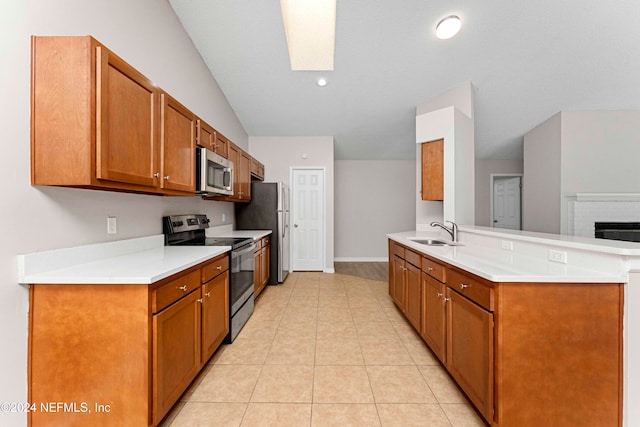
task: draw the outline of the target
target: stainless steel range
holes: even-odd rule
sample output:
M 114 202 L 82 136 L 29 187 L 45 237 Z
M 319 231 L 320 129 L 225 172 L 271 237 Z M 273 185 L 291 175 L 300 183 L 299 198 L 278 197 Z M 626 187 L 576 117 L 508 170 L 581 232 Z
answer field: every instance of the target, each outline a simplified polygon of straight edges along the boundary
M 165 246 L 228 246 L 232 248 L 230 254 L 230 272 L 229 295 L 230 331 L 225 341 L 232 342 L 253 312 L 254 304 L 254 255 L 255 245 L 252 238 L 207 237 L 204 230 L 209 227 L 209 220 L 205 215 L 191 214 L 189 215 L 176 215 L 163 217 L 163 231 L 165 235 Z

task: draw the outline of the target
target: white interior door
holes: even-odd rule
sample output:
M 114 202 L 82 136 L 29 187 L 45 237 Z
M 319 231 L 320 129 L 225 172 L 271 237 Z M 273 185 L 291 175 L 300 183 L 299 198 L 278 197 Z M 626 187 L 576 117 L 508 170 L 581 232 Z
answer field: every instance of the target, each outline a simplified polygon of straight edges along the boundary
M 493 185 L 493 223 L 494 227 L 521 230 L 521 177 L 511 177 L 502 179 L 495 179 Z
M 292 169 L 291 200 L 292 262 L 292 271 L 322 271 L 324 263 L 325 198 L 324 169 Z

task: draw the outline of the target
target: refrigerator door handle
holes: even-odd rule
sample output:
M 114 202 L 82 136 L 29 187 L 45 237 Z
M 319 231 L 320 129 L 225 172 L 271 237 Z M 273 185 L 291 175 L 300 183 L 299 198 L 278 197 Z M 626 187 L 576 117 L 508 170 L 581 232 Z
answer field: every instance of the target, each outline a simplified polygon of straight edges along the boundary
M 286 235 L 286 229 L 288 226 L 287 216 L 288 212 L 284 211 L 282 217 L 282 238 L 284 239 Z

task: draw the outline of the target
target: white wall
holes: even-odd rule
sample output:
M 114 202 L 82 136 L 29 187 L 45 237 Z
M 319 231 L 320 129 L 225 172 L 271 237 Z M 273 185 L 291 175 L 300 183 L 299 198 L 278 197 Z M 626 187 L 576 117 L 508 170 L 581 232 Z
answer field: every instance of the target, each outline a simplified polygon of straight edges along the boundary
M 522 208 L 523 230 L 560 234 L 561 168 L 561 115 L 557 114 L 524 135 L 523 164 L 523 204 Z
M 438 110 L 446 107 L 453 106 L 472 119 L 474 119 L 474 103 L 475 95 L 474 88 L 471 82 L 469 81 L 445 92 L 432 99 L 422 103 L 416 107 L 416 116 Z
M 490 217 L 491 207 L 491 189 L 490 178 L 491 174 L 523 174 L 523 160 L 476 159 L 475 164 L 475 225 L 488 226 L 492 226 Z
M 0 17 L 0 145 L 3 154 L 0 158 L 0 178 L 4 184 L 0 221 L 4 226 L 0 248 L 0 328 L 2 379 L 0 383 L 0 402 L 27 402 L 27 335 L 28 289 L 17 284 L 16 254 L 162 233 L 161 219 L 162 215 L 190 212 L 206 212 L 218 226 L 223 212 L 227 215 L 227 223 L 233 219 L 233 205 L 229 203 L 205 202 L 198 198 L 171 198 L 52 187 L 36 188 L 30 185 L 29 152 L 30 35 L 92 35 L 197 114 L 217 128 L 241 147 L 247 147 L 248 139 L 246 133 L 167 2 L 163 0 L 29 0 L 3 1 Z M 0 425 L 26 425 L 25 414 L 0 413 Z M 118 217 L 118 235 L 106 235 L 106 218 L 110 214 Z
M 582 192 L 609 193 L 640 193 L 640 183 L 639 162 L 640 156 L 640 111 L 582 111 L 578 112 L 562 112 L 561 136 L 562 144 L 562 194 L 573 194 Z
M 567 234 L 568 230 L 568 202 L 575 200 L 576 193 L 640 193 L 640 177 L 637 160 L 640 156 L 640 111 L 577 111 L 558 113 L 525 135 L 524 144 L 523 225 L 525 230 Z
M 388 248 L 386 234 L 415 229 L 415 209 L 414 202 L 416 169 L 414 160 L 336 160 L 335 165 L 335 224 L 335 251 L 336 261 L 386 261 L 388 257 Z
M 325 271 L 333 273 L 334 267 L 334 212 L 335 208 L 334 177 L 334 141 L 332 136 L 313 136 L 255 137 L 251 136 L 249 140 L 249 153 L 263 163 L 265 167 L 265 182 L 281 181 L 290 184 L 290 167 L 324 167 L 326 172 L 326 236 Z
M 416 230 L 434 230 L 428 225 L 433 221 L 451 221 L 461 224 L 473 224 L 475 219 L 474 210 L 475 186 L 474 181 L 475 160 L 473 126 L 473 121 L 453 105 L 436 111 L 417 115 L 416 121 Z M 422 166 L 421 143 L 444 138 L 444 201 L 424 201 L 421 197 L 421 172 Z
M 474 206 L 475 190 L 475 171 L 474 88 L 471 82 L 466 82 L 418 105 L 416 109 L 416 230 L 434 230 L 428 225 L 433 221 L 452 221 L 462 224 L 473 224 L 475 220 Z M 444 201 L 423 201 L 421 197 L 421 143 L 444 138 Z

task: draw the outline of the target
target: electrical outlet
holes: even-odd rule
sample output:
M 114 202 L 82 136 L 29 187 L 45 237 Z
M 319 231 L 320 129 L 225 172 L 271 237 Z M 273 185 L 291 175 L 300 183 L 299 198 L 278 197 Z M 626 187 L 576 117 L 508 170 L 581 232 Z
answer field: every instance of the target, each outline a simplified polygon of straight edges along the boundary
M 549 249 L 549 260 L 555 262 L 566 264 L 567 262 L 567 252 L 565 251 L 561 251 Z
M 110 216 L 108 217 L 107 218 L 107 233 L 110 234 L 117 234 L 117 218 L 115 217 Z
M 513 243 L 512 241 L 504 240 L 502 240 L 501 243 L 501 248 L 505 250 L 513 251 L 514 250 Z
M 221 219 L 223 223 L 225 222 L 226 218 L 226 214 L 222 213 Z

